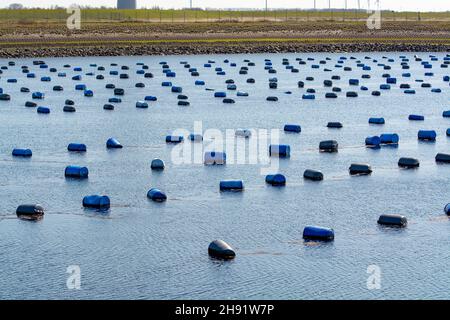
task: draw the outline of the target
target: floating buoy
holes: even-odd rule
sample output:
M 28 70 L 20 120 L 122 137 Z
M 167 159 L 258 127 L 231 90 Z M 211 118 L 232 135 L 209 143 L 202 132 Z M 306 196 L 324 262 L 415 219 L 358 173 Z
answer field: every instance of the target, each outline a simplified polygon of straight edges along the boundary
M 113 138 L 109 138 L 106 143 L 106 147 L 109 149 L 120 149 L 124 147 L 119 143 L 119 141 L 117 139 Z
M 73 106 L 64 106 L 63 108 L 63 112 L 76 112 L 76 108 Z
M 143 99 L 146 101 L 157 101 L 157 97 L 153 96 L 147 96 Z
M 445 119 L 446 118 L 450 117 L 450 110 L 446 111 L 444 111 L 442 115 Z
M 234 251 L 227 243 L 222 240 L 216 240 L 212 242 L 211 242 L 208 248 L 208 252 L 211 257 L 219 259 L 228 260 L 234 259 L 236 255 Z
M 319 150 L 322 152 L 337 152 L 338 150 L 338 142 L 334 140 L 328 140 L 320 142 L 319 146 Z
M 338 122 L 328 122 L 327 127 L 328 128 L 341 128 L 343 127 L 342 123 Z
M 228 104 L 234 104 L 235 102 L 233 99 L 229 98 L 225 98 L 224 100 L 223 98 L 223 103 Z
M 114 91 L 114 95 L 121 96 L 123 96 L 125 94 L 125 90 L 120 88 L 115 88 Z
M 8 94 L 3 93 L 1 94 L 0 95 L 0 101 L 9 101 L 11 100 L 11 96 Z
M 380 124 L 385 124 L 385 119 L 383 118 L 369 118 L 369 124 L 377 124 L 382 125 Z
M 50 109 L 47 107 L 41 107 L 43 106 L 37 108 L 37 113 L 44 114 L 48 114 L 50 113 Z
M 379 146 L 381 144 L 381 140 L 380 137 L 376 136 L 371 136 L 373 137 L 367 137 L 365 140 L 366 147 L 367 146 Z
M 420 166 L 420 164 L 419 160 L 413 158 L 409 158 L 401 157 L 398 162 L 398 166 L 404 168 L 416 168 Z
M 224 98 L 226 97 L 226 93 L 224 92 L 215 92 L 214 95 L 214 97 L 219 98 Z
M 148 103 L 147 103 L 143 101 L 139 101 L 137 102 L 136 103 L 136 108 L 142 108 L 140 109 L 148 108 Z
M 319 171 L 308 169 L 304 171 L 304 176 L 303 174 L 304 179 L 315 181 L 322 181 L 324 178 L 323 173 Z
M 153 201 L 158 202 L 163 202 L 167 200 L 167 197 L 165 193 L 160 190 L 156 188 L 153 188 L 149 190 L 147 194 L 147 197 Z
M 104 110 L 113 110 L 115 109 L 114 105 L 110 104 L 105 104 L 103 107 Z
M 380 216 L 378 220 L 378 224 L 388 226 L 401 227 L 405 227 L 407 224 L 407 218 L 403 216 L 399 215 L 384 214 Z
M 278 101 L 278 97 L 274 96 L 270 96 L 266 98 L 267 101 L 271 101 L 274 102 Z
M 438 153 L 435 157 L 435 161 L 439 163 L 450 163 L 450 154 L 448 154 Z
M 301 127 L 300 125 L 290 124 L 286 124 L 284 127 L 284 131 L 286 132 L 290 132 L 299 133 L 301 132 Z
M 20 205 L 16 210 L 16 214 L 18 218 L 25 220 L 37 221 L 42 219 L 44 215 L 44 208 L 40 205 L 32 204 L 34 205 L 29 205 L 25 204 L 27 205 Z
M 370 165 L 366 164 L 351 164 L 349 171 L 351 175 L 368 175 L 372 173 L 372 170 Z
M 412 114 L 410 115 L 409 115 L 408 119 L 414 121 L 422 121 L 424 120 L 424 116 L 420 115 L 416 115 Z
M 164 161 L 160 159 L 154 159 L 153 161 L 152 159 L 151 165 L 151 169 L 154 170 L 163 170 L 165 167 Z
M 184 141 L 184 137 L 182 136 L 174 136 L 168 135 L 170 136 L 166 136 L 166 143 L 180 143 Z
M 287 158 L 290 157 L 290 146 L 288 145 L 270 145 L 269 148 L 269 155 L 272 156 L 283 158 Z
M 432 130 L 422 130 L 418 131 L 418 139 L 424 141 L 435 141 L 437 136 L 436 131 Z
M 197 142 L 203 141 L 203 136 L 200 134 L 191 133 L 189 136 L 190 141 Z
M 87 148 L 85 144 L 77 143 L 70 143 L 67 148 L 69 150 L 67 151 L 76 152 L 86 152 L 87 150 Z
M 302 99 L 307 100 L 315 100 L 315 95 L 311 94 L 304 94 L 303 96 L 302 94 Z
M 88 178 L 89 172 L 87 167 L 75 166 L 67 166 L 65 170 L 65 177 L 80 178 L 80 179 L 84 178 Z
M 110 209 L 110 200 L 108 196 L 90 195 L 92 196 L 87 196 L 83 198 L 83 206 L 87 208 L 106 209 Z
M 353 91 L 350 91 L 346 93 L 346 97 L 358 97 L 358 93 Z
M 227 180 L 225 181 L 221 181 L 220 184 L 220 190 L 223 191 L 243 191 L 244 189 L 244 184 L 242 180 Z
M 171 92 L 176 93 L 182 93 L 183 89 L 182 91 L 182 87 L 174 86 L 172 86 L 171 91 Z
M 266 183 L 270 184 L 273 186 L 285 186 L 286 184 L 286 179 L 284 175 L 280 174 L 276 174 L 274 175 L 267 175 L 265 179 Z
M 448 204 L 444 207 L 444 212 L 448 215 L 450 215 L 450 203 Z
M 25 103 L 25 107 L 37 107 L 37 104 L 33 102 L 28 101 Z
M 308 226 L 304 228 L 303 233 L 303 239 L 306 240 L 310 240 L 329 241 L 333 241 L 334 239 L 334 230 L 330 228 L 319 227 L 315 226 Z
M 338 97 L 336 93 L 332 92 L 327 93 L 325 94 L 325 98 L 336 98 Z
M 381 134 L 380 136 L 381 144 L 398 144 L 399 140 L 399 136 L 396 134 L 386 133 L 388 134 Z
M 205 152 L 204 157 L 204 164 L 207 165 L 222 165 L 226 164 L 226 153 L 222 152 L 218 152 L 213 151 L 209 152 Z
M 25 157 L 27 158 L 32 157 L 32 150 L 28 149 L 13 149 L 12 154 L 12 156 L 17 157 Z

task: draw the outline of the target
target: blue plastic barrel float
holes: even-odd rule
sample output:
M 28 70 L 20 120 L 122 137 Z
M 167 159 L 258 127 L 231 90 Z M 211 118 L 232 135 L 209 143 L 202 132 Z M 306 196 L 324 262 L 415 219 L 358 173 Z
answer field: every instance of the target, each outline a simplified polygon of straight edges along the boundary
M 191 133 L 189 136 L 189 140 L 193 142 L 199 142 L 203 141 L 203 136 L 200 134 Z
M 180 143 L 184 141 L 184 137 L 183 136 L 179 136 L 167 135 L 165 141 L 166 139 L 166 143 Z
M 89 174 L 89 171 L 87 167 L 77 166 L 67 166 L 65 170 L 65 177 L 77 178 L 81 179 L 88 178 Z
M 273 145 L 273 144 L 269 146 L 269 155 L 272 156 L 282 158 L 289 158 L 290 156 L 290 146 L 288 145 Z
M 151 163 L 151 169 L 154 170 L 164 170 L 165 166 L 165 164 L 163 160 L 159 159 L 153 159 Z
M 442 117 L 443 116 L 445 118 L 450 118 L 450 110 L 446 110 L 448 111 L 443 111 Z
M 435 157 L 435 161 L 438 163 L 450 163 L 450 154 L 438 153 Z
M 147 101 L 157 101 L 157 97 L 153 96 L 145 96 L 144 100 Z
M 80 91 L 85 91 L 87 88 L 88 87 L 84 84 L 78 84 L 75 86 L 75 90 Z
M 399 167 L 404 168 L 410 169 L 411 168 L 416 168 L 420 166 L 420 164 L 419 160 L 414 158 L 403 157 L 399 159 L 398 164 Z
M 208 248 L 208 254 L 212 257 L 216 259 L 226 260 L 230 260 L 234 259 L 236 255 L 235 251 L 231 248 L 232 247 L 222 240 L 216 240 L 212 242 L 211 242 Z
M 373 118 L 369 118 L 368 122 L 370 123 L 368 124 L 374 124 L 381 125 L 385 124 L 385 119 L 383 118 L 379 118 L 371 117 Z
M 303 239 L 305 240 L 326 241 L 333 241 L 335 236 L 334 230 L 330 228 L 326 228 L 317 226 L 308 226 L 304 228 L 303 233 Z
M 327 127 L 328 128 L 334 128 L 339 129 L 343 127 L 342 123 L 340 122 L 328 122 Z
M 86 152 L 87 150 L 87 148 L 85 144 L 79 143 L 70 143 L 67 148 L 69 152 Z
M 412 121 L 424 121 L 425 119 L 423 115 L 418 115 L 413 114 L 409 115 L 408 119 Z
M 207 165 L 222 165 L 226 164 L 226 153 L 222 152 L 210 151 L 209 152 L 205 152 L 204 157 L 204 164 Z
M 174 86 L 171 87 L 171 92 L 176 93 L 182 93 L 183 89 L 182 91 L 182 87 Z
M 437 134 L 436 131 L 432 130 L 419 130 L 418 133 L 418 139 L 424 141 L 435 141 L 436 139 Z
M 45 95 L 44 93 L 40 92 L 33 92 L 32 95 L 32 99 L 44 99 Z
M 3 93 L 1 94 L 0 95 L 0 101 L 9 101 L 11 100 L 11 96 L 9 94 Z
M 215 92 L 214 95 L 214 97 L 219 98 L 225 98 L 226 96 L 226 92 Z
M 120 144 L 120 143 L 116 138 L 109 138 L 106 143 L 106 147 L 109 149 L 120 149 L 124 147 Z
M 321 141 L 319 144 L 319 150 L 322 152 L 327 152 L 331 153 L 339 151 L 338 150 L 338 142 L 334 140 L 324 140 L 326 141 Z
M 444 208 L 444 213 L 445 211 L 446 215 L 450 215 L 450 203 L 448 203 Z
M 14 148 L 12 152 L 12 156 L 17 157 L 23 157 L 27 158 L 32 157 L 32 150 L 30 149 L 26 149 Z
M 369 175 L 372 173 L 372 169 L 370 165 L 366 164 L 358 163 L 354 163 L 349 167 L 349 171 L 350 175 Z
M 37 104 L 34 102 L 28 101 L 25 103 L 25 107 L 33 107 L 31 108 L 37 107 Z
M 91 195 L 89 196 L 85 196 L 82 201 L 83 207 L 90 208 L 100 209 L 105 210 L 110 208 L 110 198 L 107 196 L 101 195 L 103 196 L 97 195 Z
M 44 209 L 41 205 L 35 204 L 23 204 L 25 205 L 20 205 L 16 210 L 16 214 L 19 219 L 34 221 L 37 221 L 42 219 L 45 213 Z
M 406 227 L 407 223 L 407 219 L 405 216 L 399 215 L 388 214 L 384 214 L 380 216 L 378 220 L 378 224 L 385 226 L 396 227 Z
M 365 145 L 371 147 L 377 147 L 381 144 L 381 140 L 380 137 L 376 136 L 370 136 L 372 137 L 367 137 L 365 140 Z
M 37 113 L 44 114 L 49 114 L 50 112 L 50 108 L 41 106 L 37 108 Z
M 94 96 L 94 92 L 91 90 L 85 90 L 84 92 L 84 96 L 87 97 L 92 97 Z
M 153 188 L 149 190 L 147 194 L 147 197 L 153 201 L 158 202 L 163 202 L 167 200 L 167 198 L 166 194 L 159 189 L 155 188 Z
M 287 132 L 300 133 L 301 131 L 301 127 L 300 125 L 292 124 L 286 124 L 284 127 L 284 131 Z
M 386 133 L 380 135 L 381 144 L 398 144 L 399 140 L 399 136 L 397 134 L 393 133 Z
M 267 175 L 265 179 L 266 183 L 267 183 L 273 186 L 285 186 L 286 184 L 286 178 L 284 175 L 280 174 L 269 174 L 271 175 Z
M 304 179 L 314 181 L 322 181 L 324 178 L 324 176 L 322 172 L 316 170 L 308 169 L 306 170 L 305 170 L 303 175 Z
M 244 184 L 242 180 L 222 180 L 224 181 L 220 181 L 220 190 L 223 191 L 243 191 L 244 189 Z
M 136 108 L 144 109 L 149 107 L 147 106 L 149 106 L 147 102 L 141 101 L 137 101 L 136 104 Z

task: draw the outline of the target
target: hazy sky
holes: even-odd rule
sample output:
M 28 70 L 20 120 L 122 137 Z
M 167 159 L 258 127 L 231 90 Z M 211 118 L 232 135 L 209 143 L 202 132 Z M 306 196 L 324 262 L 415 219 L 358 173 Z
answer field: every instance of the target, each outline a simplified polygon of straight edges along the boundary
M 382 9 L 399 10 L 426 11 L 450 11 L 450 0 L 380 0 L 380 5 Z M 93 2 L 97 6 L 115 6 L 116 0 L 54 0 L 1 0 L 0 7 L 6 7 L 12 3 L 21 3 L 26 6 L 35 7 L 48 7 L 53 5 L 68 6 L 74 3 L 80 5 L 92 5 Z M 193 7 L 212 8 L 260 8 L 264 7 L 265 0 L 230 0 L 219 2 L 216 0 L 193 0 Z M 147 7 L 158 6 L 164 8 L 181 8 L 189 6 L 189 0 L 138 0 L 138 7 Z M 268 0 L 269 7 L 276 8 L 309 8 L 313 7 L 314 0 Z M 332 7 L 344 7 L 345 0 L 330 0 Z M 324 8 L 328 7 L 328 0 L 316 0 L 318 8 Z M 373 7 L 376 0 L 360 0 L 362 8 L 367 8 L 369 1 Z M 347 0 L 349 8 L 353 7 L 357 7 L 358 0 Z

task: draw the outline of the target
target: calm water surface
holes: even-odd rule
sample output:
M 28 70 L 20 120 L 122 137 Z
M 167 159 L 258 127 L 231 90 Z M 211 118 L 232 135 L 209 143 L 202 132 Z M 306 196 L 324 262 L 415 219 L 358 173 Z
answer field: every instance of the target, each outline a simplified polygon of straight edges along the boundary
M 441 113 L 449 107 L 449 83 L 442 81 L 449 69 L 439 68 L 446 54 L 435 54 L 439 61 L 431 61 L 429 54 L 417 53 L 434 66 L 427 70 L 409 54 L 411 70 L 401 70 L 401 53 L 353 54 L 373 70 L 364 72 L 348 54 L 312 54 L 82 58 L 45 59 L 47 64 L 67 73 L 66 79 L 32 64 L 32 60 L 19 60 L 1 75 L 0 87 L 11 96 L 11 102 L 0 101 L 0 299 L 430 299 L 450 299 L 450 222 L 442 210 L 450 200 L 450 166 L 436 164 L 434 158 L 437 152 L 450 153 L 450 140 L 445 133 L 450 123 Z M 165 136 L 180 128 L 193 131 L 194 121 L 202 121 L 203 129 L 282 129 L 286 123 L 301 124 L 302 134 L 280 134 L 280 142 L 291 145 L 292 158 L 280 162 L 280 172 L 287 176 L 286 188 L 266 186 L 260 165 L 231 165 L 210 167 L 199 164 L 175 165 L 170 159 L 174 146 L 165 144 Z M 317 225 L 335 228 L 336 238 L 333 243 L 306 245 L 301 238 L 305 225 Z M 223 262 L 209 258 L 206 247 L 216 238 L 225 240 L 237 251 L 235 261 Z M 41 203 L 46 209 L 45 218 L 37 224 L 18 220 L 14 210 L 22 203 Z M 367 149 L 363 146 L 366 136 L 397 132 L 401 138 L 398 148 Z M 105 214 L 82 208 L 82 197 L 92 194 L 107 194 L 113 205 Z M 237 102 L 232 105 L 224 104 L 205 88 L 226 91 L 225 79 L 235 79 L 238 90 L 249 92 L 249 97 L 236 97 L 236 91 L 227 91 Z M 384 212 L 408 216 L 409 225 L 403 230 L 381 228 L 377 224 L 378 216 Z M 25 108 L 24 103 L 31 99 L 31 93 L 20 93 L 21 86 L 46 93 L 46 99 L 37 103 L 51 108 L 51 115 L 39 115 L 34 108 Z M 114 93 L 104 87 L 106 83 L 113 83 L 127 92 L 113 112 L 101 108 Z M 90 169 L 89 179 L 82 181 L 64 179 L 64 168 L 68 165 L 83 165 Z M 242 193 L 219 193 L 219 181 L 225 179 L 243 179 L 247 189 Z M 371 176 L 351 177 L 347 169 L 352 162 L 370 162 L 374 171 Z M 66 284 L 70 264 L 81 267 L 81 290 L 68 290 Z M 369 264 L 381 267 L 381 290 L 368 290 L 367 284 Z M 334 75 L 342 76 L 333 84 L 343 89 L 338 99 L 325 99 L 324 81 Z M 160 85 L 163 80 L 182 87 L 192 106 L 177 106 L 177 94 Z M 398 78 L 398 83 L 378 97 L 369 94 L 384 82 L 383 72 Z M 151 187 L 158 187 L 168 194 L 168 202 L 161 204 L 150 202 L 145 195 Z M 318 143 L 328 139 L 338 140 L 341 149 L 335 154 L 319 154 Z M 419 158 L 421 165 L 418 170 L 399 170 L 397 163 L 402 156 Z M 324 182 L 314 183 L 303 181 L 304 169 L 320 169 L 326 176 Z M 419 129 L 437 130 L 436 143 L 424 143 L 416 140 Z M 16 147 L 33 149 L 32 159 L 13 159 L 11 151 Z M 67 144 L 80 141 L 88 146 L 87 154 L 67 153 Z M 137 74 L 138 62 L 146 63 L 155 77 L 149 80 Z M 134 104 L 148 95 L 158 96 L 148 109 L 137 109 Z M 125 147 L 121 150 L 106 150 L 105 143 L 109 137 L 116 137 Z M 166 171 L 151 172 L 150 163 L 154 157 L 166 161 Z M 166 61 L 177 74 L 177 78 L 165 78 L 159 61 Z M 74 89 L 76 83 L 84 83 L 95 93 L 90 99 Z M 75 100 L 77 113 L 64 113 L 62 109 L 66 98 Z M 200 72 L 200 78 L 192 77 L 179 61 L 187 61 Z M 307 88 L 316 88 L 316 101 L 301 100 Z M 358 78 L 370 91 L 347 85 L 349 78 Z M 385 126 L 369 126 L 368 117 L 386 118 Z M 271 59 L 278 74 L 268 74 L 264 67 L 265 58 Z M 246 65 L 244 58 L 254 62 L 247 75 L 239 75 L 239 67 Z M 348 57 L 343 64 L 354 69 L 348 72 L 334 66 L 342 55 Z M 398 86 L 407 82 L 418 92 L 407 96 Z M 285 57 L 301 72 L 293 74 L 281 64 Z M 325 128 L 328 121 L 341 121 L 345 127 L 339 130 Z M 432 93 L 430 88 L 421 88 L 416 79 L 422 79 L 443 93 Z M 23 64 L 38 76 L 30 80 L 20 71 Z M 108 74 L 110 69 L 130 74 L 129 80 Z M 425 122 L 408 121 L 408 114 L 423 114 Z M 278 77 L 278 89 L 268 89 L 268 78 Z M 393 70 L 384 70 L 365 55 L 391 66 Z M 310 67 L 326 57 L 332 58 L 318 70 Z M 308 76 L 315 77 L 300 90 L 296 84 Z M 359 98 L 345 98 L 345 91 L 358 91 Z M 316 58 L 300 66 L 295 58 Z M 209 59 L 216 60 L 211 69 L 202 67 Z M 105 80 L 97 80 L 87 72 L 105 75 Z M 63 85 L 65 92 L 53 92 L 53 85 Z M 227 75 L 216 75 L 214 67 L 222 67 Z M 52 82 L 40 82 L 40 76 L 51 75 Z M 278 96 L 279 102 L 266 102 L 268 95 Z M 81 82 L 71 80 L 76 73 L 84 75 Z M 196 79 L 204 80 L 207 86 L 194 86 Z M 135 82 L 144 82 L 147 88 L 135 88 Z M 103 73 L 89 64 L 106 66 Z M 119 71 L 121 65 L 129 65 L 130 71 Z M 245 83 L 249 76 L 257 80 L 255 84 Z M 9 78 L 17 78 L 19 83 L 6 83 Z M 403 72 L 411 72 L 411 78 L 402 78 Z M 75 66 L 84 67 L 82 72 L 72 71 Z M 361 79 L 361 74 L 370 74 L 372 79 Z M 0 66 L 7 65 L 8 60 L 0 60 Z M 225 58 L 238 65 L 232 68 Z M 383 55 L 396 60 L 389 63 Z M 425 76 L 425 72 L 434 72 L 434 76 Z

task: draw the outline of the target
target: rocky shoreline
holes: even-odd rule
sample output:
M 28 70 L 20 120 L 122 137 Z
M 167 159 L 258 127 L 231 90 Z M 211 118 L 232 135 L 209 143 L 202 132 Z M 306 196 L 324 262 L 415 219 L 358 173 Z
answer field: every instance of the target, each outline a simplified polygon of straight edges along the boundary
M 450 45 L 446 44 L 388 43 L 381 43 L 377 42 L 371 43 L 363 42 L 341 43 L 308 43 L 294 42 L 266 43 L 250 42 L 228 43 L 196 43 L 169 43 L 134 45 L 116 45 L 74 46 L 23 47 L 19 46 L 15 47 L 6 47 L 2 48 L 0 42 L 0 58 L 27 58 L 50 57 L 78 57 L 101 56 L 134 56 L 157 55 L 189 55 L 212 54 L 269 53 L 289 53 L 328 52 L 332 53 L 347 52 L 450 52 Z

